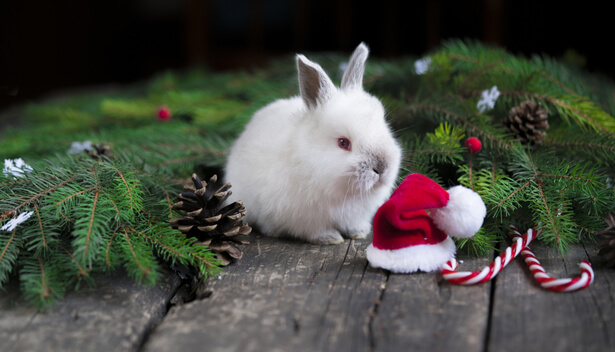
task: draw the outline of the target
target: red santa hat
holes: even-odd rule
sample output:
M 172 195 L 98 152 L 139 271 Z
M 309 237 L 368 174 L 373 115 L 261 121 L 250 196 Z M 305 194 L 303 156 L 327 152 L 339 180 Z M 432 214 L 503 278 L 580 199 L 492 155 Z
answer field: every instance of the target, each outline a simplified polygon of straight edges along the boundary
M 367 259 L 373 267 L 381 268 L 400 273 L 406 273 L 418 271 L 431 271 L 440 269 L 444 263 L 455 256 L 455 244 L 449 236 L 468 238 L 480 230 L 486 213 L 486 208 L 480 196 L 475 192 L 462 186 L 455 186 L 447 191 L 428 177 L 418 174 L 409 174 L 388 200 L 378 209 L 373 222 L 373 242 L 367 249 Z

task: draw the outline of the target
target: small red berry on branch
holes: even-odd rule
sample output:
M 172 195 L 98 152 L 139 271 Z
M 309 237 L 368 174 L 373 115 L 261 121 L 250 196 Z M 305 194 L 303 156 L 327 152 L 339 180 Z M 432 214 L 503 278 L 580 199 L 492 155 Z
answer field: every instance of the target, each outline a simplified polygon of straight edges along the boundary
M 479 152 L 481 149 L 482 145 L 479 139 L 475 137 L 470 137 L 466 140 L 465 145 L 469 153 L 475 154 Z
M 157 116 L 159 120 L 164 121 L 169 120 L 171 117 L 172 116 L 170 108 L 169 108 L 166 106 L 160 106 L 157 112 Z

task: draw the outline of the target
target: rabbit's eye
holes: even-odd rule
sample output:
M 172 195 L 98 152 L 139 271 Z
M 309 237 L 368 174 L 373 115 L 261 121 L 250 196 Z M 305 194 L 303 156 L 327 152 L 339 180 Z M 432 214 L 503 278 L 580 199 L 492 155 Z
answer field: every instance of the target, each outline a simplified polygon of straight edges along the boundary
M 347 138 L 343 137 L 338 139 L 338 146 L 343 149 L 349 151 L 351 150 L 351 141 Z

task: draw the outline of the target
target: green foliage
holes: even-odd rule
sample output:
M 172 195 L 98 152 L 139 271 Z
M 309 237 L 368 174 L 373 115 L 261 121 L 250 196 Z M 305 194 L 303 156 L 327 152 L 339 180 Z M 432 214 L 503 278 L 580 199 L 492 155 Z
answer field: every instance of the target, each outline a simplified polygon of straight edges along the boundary
M 71 95 L 45 103 L 29 104 L 18 117 L 24 124 L 22 128 L 5 131 L 0 142 L 3 158 L 28 158 L 37 159 L 65 153 L 72 142 L 89 140 L 95 143 L 111 143 L 116 151 L 145 147 L 142 153 L 144 157 L 156 155 L 155 151 L 166 149 L 160 145 L 168 146 L 181 139 L 178 148 L 191 148 L 194 154 L 202 152 L 207 159 L 209 147 L 218 146 L 223 150 L 216 150 L 215 166 L 220 167 L 225 156 L 229 138 L 233 138 L 256 110 L 274 99 L 296 94 L 296 82 L 280 85 L 280 73 L 276 71 L 261 71 L 251 74 L 241 72 L 217 74 L 202 70 L 192 70 L 182 74 L 168 72 L 142 83 L 119 90 L 104 90 Z M 162 122 L 157 119 L 157 110 L 163 106 L 169 107 L 173 115 L 169 122 Z M 186 160 L 191 163 L 199 160 Z M 213 164 L 210 158 L 208 164 Z
M 40 308 L 44 308 L 63 296 L 67 286 L 93 283 L 92 273 L 107 271 L 122 267 L 138 282 L 153 284 L 160 278 L 161 268 L 157 256 L 169 262 L 177 262 L 198 268 L 203 275 L 215 275 L 219 270 L 217 261 L 207 248 L 187 239 L 178 231 L 172 229 L 167 225 L 171 214 L 169 192 L 180 192 L 177 188 L 163 186 L 150 177 L 146 176 L 129 161 L 118 158 L 95 161 L 85 154 L 75 157 L 63 157 L 31 164 L 33 170 L 20 177 L 4 173 L 0 175 L 0 219 L 2 223 L 23 213 L 32 212 L 30 217 L 11 231 L 0 231 L 0 287 L 7 282 L 12 271 L 20 278 L 23 295 Z
M 443 123 L 437 127 L 433 133 L 429 132 L 425 134 L 424 139 L 416 135 L 413 140 L 408 140 L 404 143 L 405 159 L 407 161 L 405 171 L 423 174 L 437 180 L 441 180 L 442 175 L 437 172 L 433 165 L 450 164 L 452 165 L 463 161 L 463 149 L 460 142 L 464 135 L 464 130 L 457 127 L 453 127 L 447 123 Z
M 215 275 L 219 270 L 219 262 L 207 247 L 186 238 L 168 226 L 173 198 L 181 190 L 173 184 L 182 183 L 195 171 L 207 175 L 220 172 L 231 141 L 253 113 L 268 101 L 294 93 L 288 91 L 292 84 L 279 85 L 280 71 L 262 71 L 251 74 L 240 72 L 217 74 L 197 69 L 181 74 L 168 72 L 132 86 L 69 95 L 46 102 L 28 105 L 22 109 L 19 116 L 22 126 L 3 132 L 0 141 L 0 159 L 24 158 L 35 170 L 18 180 L 2 173 L 0 180 L 0 226 L 21 214 L 32 211 L 32 216 L 13 231 L 0 231 L 0 289 L 12 277 L 20 280 L 24 295 L 40 308 L 46 307 L 62 297 L 67 287 L 73 284 L 77 289 L 82 283 L 93 284 L 92 275 L 122 267 L 138 282 L 154 284 L 159 277 L 161 266 L 157 258 L 194 267 L 205 275 Z M 112 157 L 97 163 L 84 153 L 77 156 L 66 156 L 72 143 L 85 141 L 112 147 Z M 173 114 L 169 122 L 157 119 L 158 108 L 167 106 Z
M 371 90 L 396 107 L 389 114 L 394 127 L 405 141 L 406 158 L 404 167 L 405 171 L 425 173 L 445 186 L 459 183 L 478 191 L 489 210 L 482 231 L 473 238 L 457 242 L 476 253 L 486 253 L 506 231 L 509 223 L 521 228 L 536 226 L 542 227 L 540 239 L 562 253 L 569 249 L 570 244 L 592 238 L 594 233 L 604 227 L 602 220 L 615 204 L 615 196 L 611 181 L 615 174 L 615 120 L 612 115 L 615 92 L 613 82 L 564 65 L 552 58 L 538 57 L 526 58 L 512 55 L 503 50 L 474 42 L 456 40 L 446 43 L 443 47 L 427 56 L 432 60 L 425 74 L 406 77 L 402 83 L 394 72 L 396 66 L 410 67 L 409 61 L 376 63 L 384 72 L 372 86 Z M 550 128 L 543 143 L 533 146 L 522 146 L 502 123 L 510 110 L 527 99 L 540 103 L 548 110 Z M 477 104 L 483 92 L 496 86 L 501 93 L 493 109 L 479 112 Z M 463 135 L 479 137 L 484 147 L 478 155 L 470 155 L 462 149 Z M 456 147 L 450 134 L 442 131 L 459 129 Z
M 230 145 L 254 112 L 271 101 L 298 94 L 294 59 L 289 56 L 273 62 L 265 69 L 248 72 L 213 73 L 202 69 L 163 73 L 145 82 L 93 92 L 74 93 L 51 101 L 28 105 L 19 112 L 20 127 L 3 132 L 0 141 L 0 159 L 22 158 L 35 169 L 24 178 L 0 177 L 0 226 L 19 214 L 32 211 L 32 216 L 13 231 L 0 231 L 0 287 L 14 276 L 20 280 L 24 295 L 41 308 L 61 298 L 69 285 L 93 284 L 93 273 L 123 267 L 137 282 L 152 283 L 159 277 L 161 265 L 157 258 L 192 266 L 212 276 L 218 270 L 212 252 L 167 226 L 172 198 L 179 190 L 170 185 L 185 182 L 193 171 L 205 175 L 220 173 Z M 543 228 L 539 239 L 564 253 L 572 243 L 591 238 L 603 225 L 602 219 L 615 203 L 612 181 L 615 177 L 615 85 L 612 81 L 563 64 L 555 59 L 541 56 L 521 57 L 477 42 L 453 40 L 423 57 L 431 60 L 425 74 L 416 74 L 414 57 L 391 61 L 371 58 L 366 67 L 365 87 L 384 102 L 391 125 L 405 150 L 401 176 L 411 172 L 423 173 L 446 187 L 460 183 L 480 193 L 489 211 L 479 234 L 456 242 L 476 255 L 484 255 L 506 236 L 510 223 L 521 229 L 536 226 Z M 547 108 L 550 127 L 542 144 L 523 146 L 502 124 L 511 109 L 529 99 Z M 111 146 L 113 156 L 96 163 L 88 155 L 66 156 L 71 143 L 87 141 Z M 339 64 L 347 60 L 346 55 L 310 55 L 339 83 Z M 500 93 L 493 108 L 480 112 L 477 105 L 484 91 L 496 86 Z M 477 154 L 468 154 L 464 146 L 465 137 L 479 137 L 483 149 Z M 173 112 L 170 121 L 159 121 L 156 112 L 164 105 Z

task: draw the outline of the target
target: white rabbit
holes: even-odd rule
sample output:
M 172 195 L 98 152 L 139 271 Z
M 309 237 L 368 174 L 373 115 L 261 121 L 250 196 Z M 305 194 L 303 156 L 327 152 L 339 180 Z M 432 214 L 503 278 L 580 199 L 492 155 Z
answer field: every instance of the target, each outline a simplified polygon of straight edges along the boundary
M 243 200 L 247 210 L 246 221 L 264 233 L 275 236 L 289 236 L 319 244 L 334 244 L 343 242 L 343 236 L 350 238 L 364 238 L 371 231 L 371 219 L 378 208 L 389 196 L 396 181 L 401 159 L 401 150 L 385 120 L 384 109 L 380 101 L 363 90 L 362 83 L 368 48 L 362 43 L 354 50 L 343 76 L 340 89 L 336 88 L 322 68 L 302 55 L 296 55 L 297 62 L 300 96 L 275 101 L 256 112 L 230 150 L 226 166 L 226 181 L 232 183 L 232 200 Z

